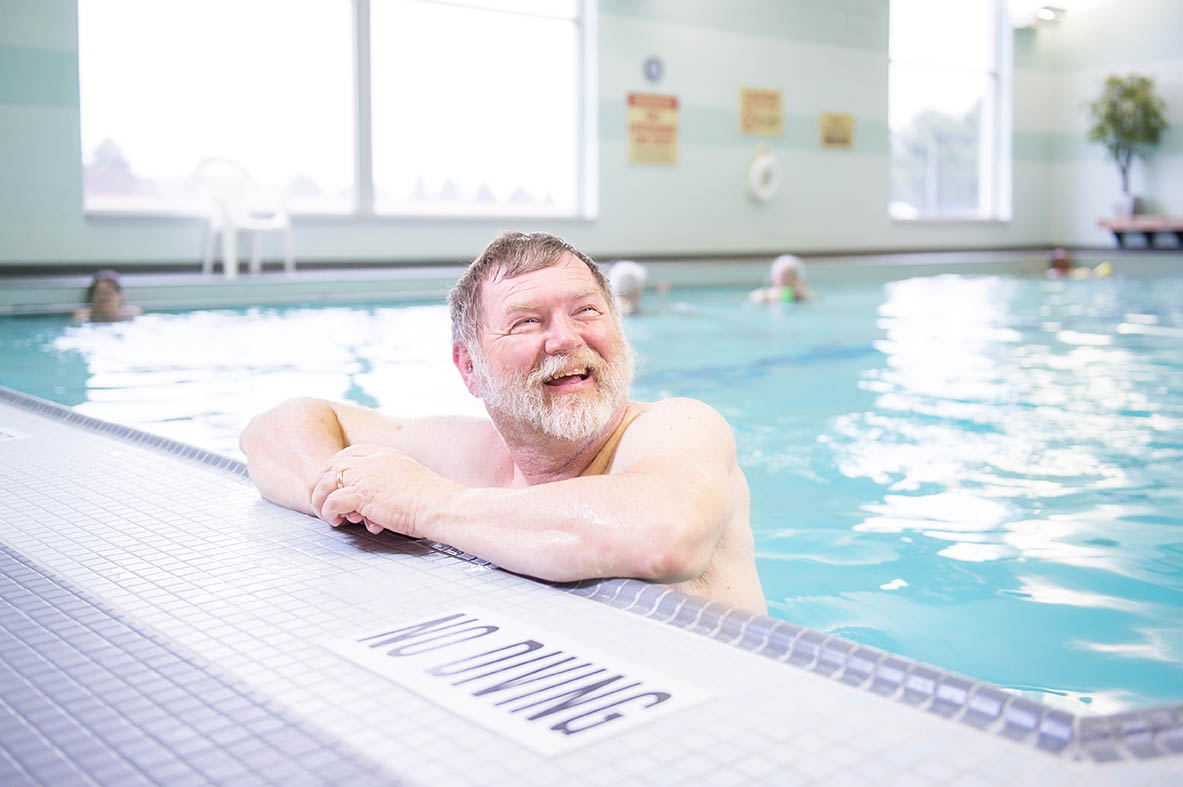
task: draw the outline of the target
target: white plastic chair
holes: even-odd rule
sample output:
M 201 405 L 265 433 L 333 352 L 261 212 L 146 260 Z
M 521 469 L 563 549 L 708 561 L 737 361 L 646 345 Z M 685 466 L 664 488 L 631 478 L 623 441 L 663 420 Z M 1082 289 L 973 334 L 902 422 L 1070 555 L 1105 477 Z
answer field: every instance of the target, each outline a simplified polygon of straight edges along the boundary
M 239 231 L 252 231 L 249 271 L 258 274 L 261 270 L 260 236 L 263 232 L 278 231 L 283 233 L 284 268 L 289 274 L 295 271 L 291 232 L 291 218 L 281 198 L 261 188 L 242 165 L 225 158 L 207 158 L 198 165 L 195 176 L 199 186 L 209 200 L 209 223 L 203 257 L 202 273 L 209 274 L 213 271 L 215 236 L 221 233 L 221 258 L 226 279 L 235 279 L 239 265 L 237 243 Z

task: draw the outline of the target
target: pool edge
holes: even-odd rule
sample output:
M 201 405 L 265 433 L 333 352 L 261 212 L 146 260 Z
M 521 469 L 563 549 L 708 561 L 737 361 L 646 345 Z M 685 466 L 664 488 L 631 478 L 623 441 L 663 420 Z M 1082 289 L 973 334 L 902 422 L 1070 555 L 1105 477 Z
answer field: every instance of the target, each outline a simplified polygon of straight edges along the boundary
M 533 581 L 820 675 L 869 693 L 917 708 L 1058 757 L 1083 762 L 1107 763 L 1183 755 L 1183 702 L 1104 715 L 1082 716 L 1013 694 L 1003 688 L 897 655 L 763 615 L 746 613 L 662 586 L 633 579 L 611 579 L 566 583 Z M 0 385 L 0 402 L 210 467 L 249 483 L 245 463 L 179 441 L 78 413 L 71 408 Z M 493 564 L 441 543 L 429 542 L 431 550 L 462 561 L 496 568 Z

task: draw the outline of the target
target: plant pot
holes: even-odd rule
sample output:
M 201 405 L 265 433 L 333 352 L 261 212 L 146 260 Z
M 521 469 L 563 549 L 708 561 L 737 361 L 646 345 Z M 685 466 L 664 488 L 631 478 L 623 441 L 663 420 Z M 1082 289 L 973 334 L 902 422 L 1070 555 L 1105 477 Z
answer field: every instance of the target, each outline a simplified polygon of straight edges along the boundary
M 1114 204 L 1114 212 L 1117 217 L 1126 217 L 1134 215 L 1138 206 L 1138 196 L 1128 193 L 1123 193 L 1119 199 Z

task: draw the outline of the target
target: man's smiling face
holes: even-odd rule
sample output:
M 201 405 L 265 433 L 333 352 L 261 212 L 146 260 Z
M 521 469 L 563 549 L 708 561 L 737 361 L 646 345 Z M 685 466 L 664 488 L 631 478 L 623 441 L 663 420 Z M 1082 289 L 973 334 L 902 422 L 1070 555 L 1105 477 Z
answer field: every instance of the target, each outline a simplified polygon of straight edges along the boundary
M 606 427 L 615 412 L 625 404 L 632 375 L 632 355 L 608 300 L 585 263 L 566 252 L 556 265 L 509 278 L 493 276 L 482 285 L 480 350 L 471 354 L 478 393 L 490 411 L 534 427 L 553 437 L 577 441 L 591 439 Z

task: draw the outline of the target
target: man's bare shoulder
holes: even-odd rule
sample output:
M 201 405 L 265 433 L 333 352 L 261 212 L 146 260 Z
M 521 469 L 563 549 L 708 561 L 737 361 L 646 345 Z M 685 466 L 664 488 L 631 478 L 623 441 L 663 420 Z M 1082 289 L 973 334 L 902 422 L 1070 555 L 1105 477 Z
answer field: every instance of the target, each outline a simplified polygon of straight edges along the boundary
M 635 425 L 647 425 L 651 428 L 658 425 L 664 428 L 682 429 L 692 426 L 724 430 L 730 433 L 730 426 L 720 413 L 708 404 L 699 400 L 683 397 L 672 397 L 643 405 L 644 409 L 636 419 Z
M 376 409 L 350 403 L 334 402 L 330 404 L 337 417 L 348 443 L 369 443 L 388 444 L 400 447 L 400 443 L 409 439 L 416 442 L 431 442 L 452 440 L 473 441 L 500 440 L 491 422 L 488 418 L 454 415 L 438 415 L 406 418 L 394 417 Z
M 441 445 L 452 465 L 451 477 L 457 482 L 469 487 L 498 487 L 509 486 L 515 477 L 513 459 L 502 437 L 491 420 L 485 418 L 454 416 L 445 418 L 446 426 L 441 432 L 441 436 L 445 441 Z
M 707 456 L 714 456 L 724 461 L 734 460 L 735 450 L 734 436 L 728 423 L 719 412 L 702 401 L 680 397 L 673 397 L 648 404 L 627 429 L 621 439 L 613 469 L 621 469 L 648 457 L 661 457 L 663 461 L 678 457 L 681 461 L 696 461 Z
M 417 420 L 415 425 L 420 441 L 431 445 L 430 452 L 437 455 L 439 466 L 445 470 L 442 474 L 467 486 L 492 486 L 501 485 L 507 466 L 512 467 L 512 461 L 505 443 L 492 422 L 486 418 L 462 416 L 434 416 Z
M 500 437 L 493 424 L 488 418 L 470 416 L 445 415 L 441 416 L 429 416 L 413 419 L 424 429 L 442 436 L 452 436 L 475 440 L 501 442 Z

